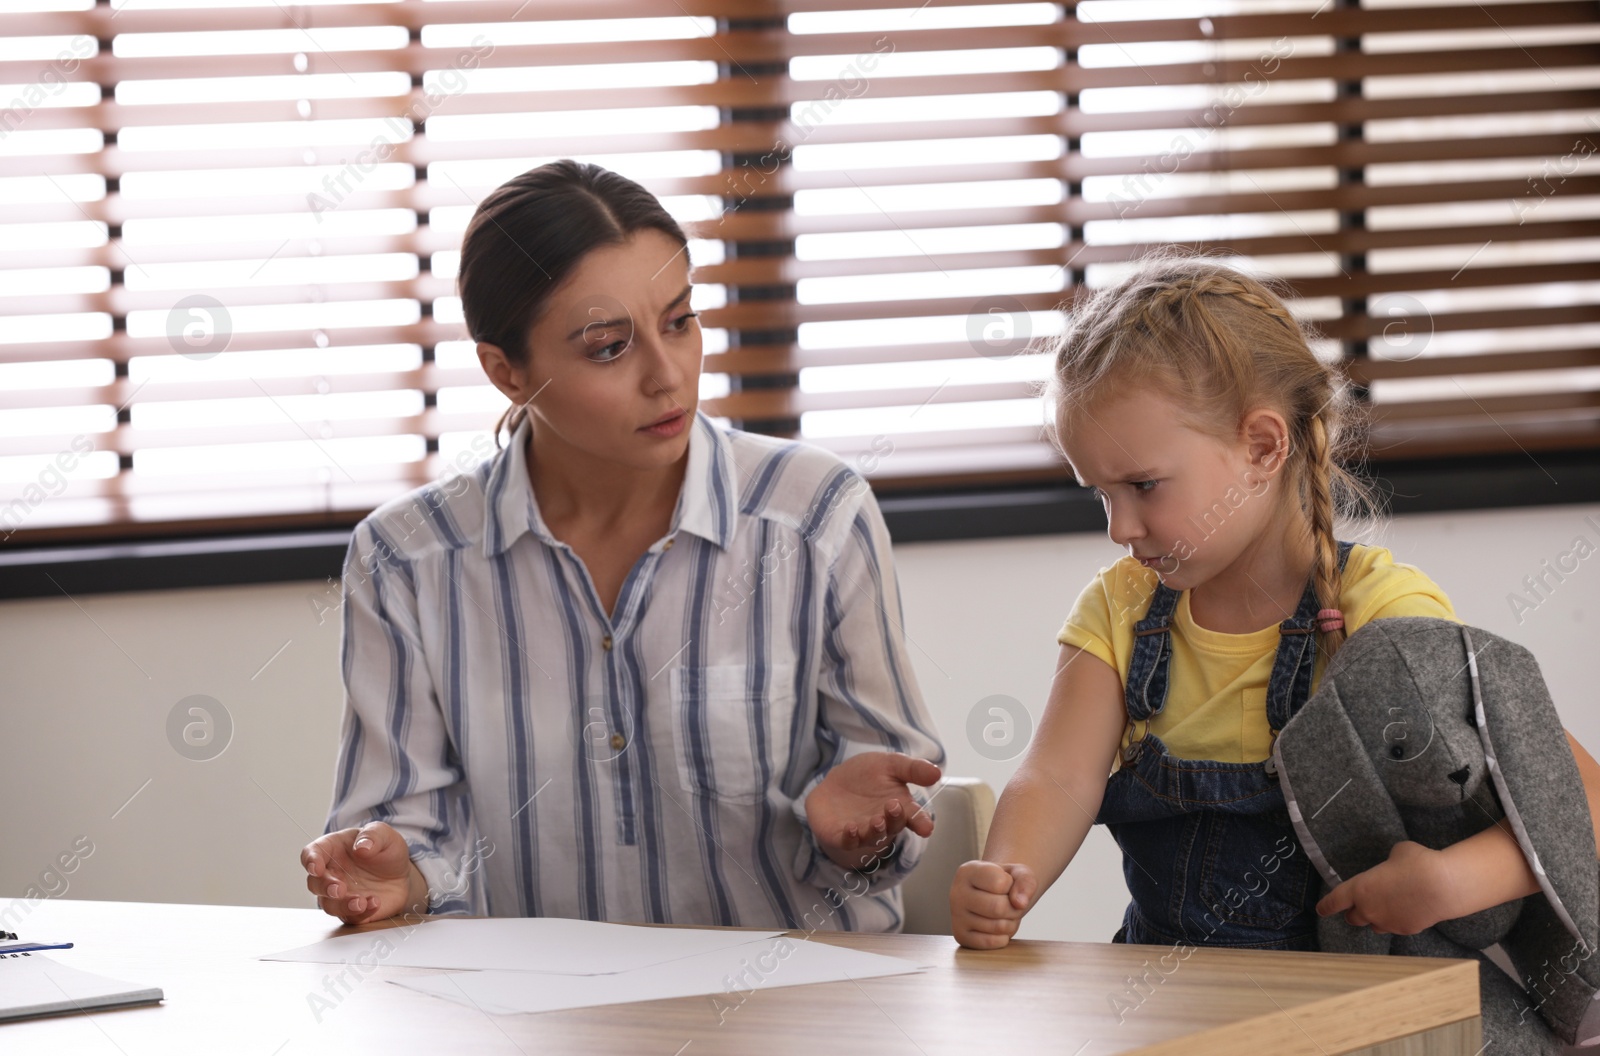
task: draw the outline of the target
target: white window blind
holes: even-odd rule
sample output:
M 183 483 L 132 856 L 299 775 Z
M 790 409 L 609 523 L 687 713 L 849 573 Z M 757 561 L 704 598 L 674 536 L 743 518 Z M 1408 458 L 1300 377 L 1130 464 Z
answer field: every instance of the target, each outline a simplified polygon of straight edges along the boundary
M 1032 350 L 1058 330 L 1074 291 L 1108 281 L 1149 245 L 1171 242 L 1236 253 L 1243 265 L 1291 282 L 1295 308 L 1327 335 L 1318 351 L 1343 363 L 1372 399 L 1376 460 L 1595 446 L 1600 439 L 1600 179 L 1600 9 L 1591 3 L 1377 4 L 1220 2 L 928 3 L 858 9 L 842 0 L 569 3 L 462 0 L 311 4 L 50 0 L 0 13 L 0 537 L 9 544 L 351 523 L 387 497 L 482 459 L 503 400 L 484 380 L 463 329 L 454 284 L 460 236 L 478 198 L 510 176 L 555 157 L 591 159 L 645 183 L 687 227 L 706 339 L 704 409 L 741 425 L 801 436 L 839 451 L 886 490 L 1061 478 L 1032 391 L 1050 365 Z

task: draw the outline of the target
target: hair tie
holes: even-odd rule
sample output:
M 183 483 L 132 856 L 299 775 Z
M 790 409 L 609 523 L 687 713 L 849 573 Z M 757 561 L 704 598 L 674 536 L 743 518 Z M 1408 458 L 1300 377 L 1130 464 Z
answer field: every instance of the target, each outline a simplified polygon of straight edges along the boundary
M 1334 608 L 1328 608 L 1319 611 L 1316 618 L 1320 630 L 1325 633 L 1344 628 L 1344 624 L 1341 610 Z

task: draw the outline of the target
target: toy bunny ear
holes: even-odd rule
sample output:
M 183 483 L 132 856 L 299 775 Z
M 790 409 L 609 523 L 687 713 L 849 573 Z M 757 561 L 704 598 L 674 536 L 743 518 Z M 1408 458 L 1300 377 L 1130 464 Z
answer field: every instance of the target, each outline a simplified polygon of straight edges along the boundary
M 1321 687 L 1286 725 L 1277 738 L 1272 751 L 1290 820 L 1305 851 L 1330 888 L 1386 860 L 1394 845 L 1408 838 L 1399 814 L 1347 712 L 1336 679 L 1325 679 Z M 1341 952 L 1386 952 L 1392 937 L 1347 925 L 1337 916 L 1322 920 L 1320 928 L 1349 931 L 1337 945 Z M 1324 929 L 1324 949 L 1331 947 Z
M 1600 1002 L 1595 1001 L 1600 974 L 1600 878 L 1592 826 L 1583 784 L 1562 726 L 1534 657 L 1523 647 L 1482 630 L 1463 626 L 1475 716 L 1490 778 L 1509 825 L 1545 897 L 1525 899 L 1524 911 L 1502 946 L 1522 974 L 1545 1019 L 1566 1041 L 1582 1044 L 1600 1039 Z

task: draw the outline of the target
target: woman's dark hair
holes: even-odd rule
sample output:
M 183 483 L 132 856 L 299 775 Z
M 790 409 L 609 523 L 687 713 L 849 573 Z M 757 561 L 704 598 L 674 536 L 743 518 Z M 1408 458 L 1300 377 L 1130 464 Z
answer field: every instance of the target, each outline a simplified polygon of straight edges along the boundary
M 554 292 L 593 248 L 627 242 L 636 232 L 654 228 L 686 247 L 687 239 L 679 224 L 650 192 L 632 180 L 594 164 L 561 159 L 524 172 L 498 187 L 480 202 L 463 237 L 458 282 L 466 328 L 475 341 L 497 345 L 514 364 L 525 365 L 528 354 L 527 336 Z M 511 406 L 494 428 L 497 448 L 502 428 L 514 432 L 527 412 L 524 406 Z

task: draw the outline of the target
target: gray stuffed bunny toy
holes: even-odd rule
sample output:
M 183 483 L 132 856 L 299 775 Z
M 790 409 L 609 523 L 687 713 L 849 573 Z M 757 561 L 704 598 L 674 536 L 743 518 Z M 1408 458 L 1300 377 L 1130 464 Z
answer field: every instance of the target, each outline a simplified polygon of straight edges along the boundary
M 1339 913 L 1319 919 L 1319 942 L 1323 951 L 1478 959 L 1482 1018 L 1488 1055 L 1561 1053 L 1567 1045 L 1600 1045 L 1600 864 L 1581 778 L 1536 661 L 1526 649 L 1496 635 L 1444 619 L 1409 617 L 1374 620 L 1351 635 L 1328 665 L 1317 691 L 1277 736 L 1272 757 L 1299 840 L 1329 889 L 1386 860 L 1393 846 L 1406 839 L 1440 850 L 1505 819 L 1540 885 L 1541 892 L 1405 937 L 1349 925 Z M 1518 983 L 1480 952 L 1498 943 L 1525 983 Z

